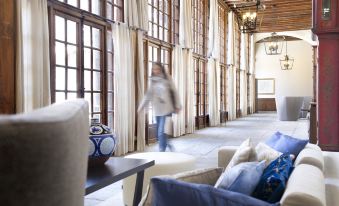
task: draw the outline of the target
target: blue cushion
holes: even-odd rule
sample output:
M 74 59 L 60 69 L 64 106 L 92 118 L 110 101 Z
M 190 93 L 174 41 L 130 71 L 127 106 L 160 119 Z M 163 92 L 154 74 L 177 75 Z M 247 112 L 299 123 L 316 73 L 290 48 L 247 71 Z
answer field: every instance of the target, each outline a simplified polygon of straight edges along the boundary
M 248 195 L 251 195 L 256 187 L 265 168 L 265 161 L 261 161 L 263 162 L 249 162 L 241 163 L 233 167 L 226 170 L 220 177 L 216 185 L 217 188 L 228 190 L 241 193 Z
M 258 184 L 252 196 L 257 198 L 268 202 L 273 203 L 280 201 L 286 187 L 286 184 L 290 175 L 293 170 L 293 163 L 291 158 L 289 154 L 283 154 L 278 158 L 268 165 L 264 171 Z
M 173 179 L 156 177 L 151 179 L 151 183 L 153 187 L 153 193 L 152 206 L 274 206 L 278 204 L 271 204 L 240 193 L 219 189 L 213 187 L 209 185 L 189 183 L 180 181 Z
M 279 132 L 277 132 L 273 135 L 268 139 L 267 139 L 265 143 L 274 149 L 280 152 L 285 153 L 292 154 L 296 156 L 298 156 L 298 155 L 302 149 L 304 149 L 306 145 L 308 142 L 308 140 L 304 140 L 295 138 L 281 133 Z

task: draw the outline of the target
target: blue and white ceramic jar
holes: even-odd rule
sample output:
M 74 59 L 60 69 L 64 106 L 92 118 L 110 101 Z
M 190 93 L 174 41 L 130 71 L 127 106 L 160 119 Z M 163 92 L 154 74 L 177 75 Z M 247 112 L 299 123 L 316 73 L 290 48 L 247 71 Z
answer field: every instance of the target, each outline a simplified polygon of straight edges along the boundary
M 99 119 L 95 118 L 94 118 L 92 119 L 91 120 L 90 132 L 89 141 L 89 166 L 104 164 L 112 155 L 115 150 L 117 145 L 117 141 L 116 137 L 112 132 L 111 128 L 105 125 L 101 124 Z

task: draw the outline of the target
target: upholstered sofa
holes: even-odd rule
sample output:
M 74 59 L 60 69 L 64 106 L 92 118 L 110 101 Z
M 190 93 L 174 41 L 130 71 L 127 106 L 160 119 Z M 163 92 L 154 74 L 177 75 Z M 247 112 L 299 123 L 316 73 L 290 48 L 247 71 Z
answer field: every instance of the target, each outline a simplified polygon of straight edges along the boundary
M 339 199 L 339 171 L 336 162 L 339 162 L 339 154 L 328 152 L 324 153 L 317 145 L 311 144 L 307 144 L 307 146 L 303 149 L 295 160 L 295 167 L 288 181 L 286 189 L 282 197 L 280 202 L 282 206 L 334 206 L 338 205 Z M 218 167 L 214 168 L 202 169 L 177 174 L 169 177 L 179 180 L 192 183 L 207 184 L 213 186 L 216 182 L 232 158 L 238 147 L 234 146 L 226 146 L 220 148 L 218 154 Z M 151 185 L 139 205 L 140 206 L 149 206 L 151 205 L 153 190 Z

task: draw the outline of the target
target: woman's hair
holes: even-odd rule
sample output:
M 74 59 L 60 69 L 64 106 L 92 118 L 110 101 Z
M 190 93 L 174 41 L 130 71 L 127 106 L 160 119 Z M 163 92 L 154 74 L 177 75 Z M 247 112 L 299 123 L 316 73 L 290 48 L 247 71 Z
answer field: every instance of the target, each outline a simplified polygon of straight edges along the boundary
M 162 63 L 158 62 L 156 62 L 152 64 L 154 65 L 152 66 L 159 66 L 160 69 L 162 74 L 163 74 L 164 78 L 167 79 L 168 79 L 167 72 L 166 72 L 164 67 Z M 152 70 L 152 72 L 151 76 L 154 76 L 153 72 L 153 68 Z

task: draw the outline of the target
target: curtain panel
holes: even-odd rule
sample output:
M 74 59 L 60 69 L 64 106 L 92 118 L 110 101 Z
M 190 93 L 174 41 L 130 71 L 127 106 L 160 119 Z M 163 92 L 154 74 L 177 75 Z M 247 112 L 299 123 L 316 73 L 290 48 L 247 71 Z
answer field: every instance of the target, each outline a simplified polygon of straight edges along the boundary
M 114 129 L 119 141 L 117 149 L 117 156 L 122 155 L 134 150 L 135 130 L 135 78 L 133 64 L 133 60 L 131 61 L 134 57 L 135 51 L 132 51 L 136 48 L 132 46 L 131 36 L 131 31 L 123 24 L 119 25 L 113 24 L 112 27 L 112 34 L 114 46 L 114 93 L 114 106 L 115 110 L 114 119 Z
M 180 0 L 180 7 L 179 26 L 179 44 L 184 48 L 193 48 L 193 41 L 192 22 L 192 0 Z
M 146 0 L 133 0 L 135 1 L 129 0 L 125 0 L 124 3 L 125 17 L 125 21 L 130 28 L 136 28 L 144 31 L 148 31 L 148 5 L 148 1 Z
M 218 60 L 214 59 L 208 59 L 208 88 L 209 108 L 209 114 L 210 126 L 216 126 L 220 124 L 220 66 Z
M 209 13 L 209 20 L 208 47 L 208 51 L 207 56 L 211 58 L 219 59 L 220 57 L 220 53 L 219 28 L 218 9 L 218 4 L 217 0 L 210 0 Z
M 48 17 L 47 4 L 47 0 L 27 0 L 25 1 L 17 1 L 16 7 L 17 15 L 17 37 L 16 60 L 16 110 L 18 113 L 31 111 L 38 108 L 46 106 L 50 104 L 50 62 L 49 39 Z
M 192 51 L 188 49 L 184 49 L 178 45 L 173 49 L 172 62 L 172 74 L 174 83 L 177 89 L 180 100 L 182 104 L 182 109 L 179 114 L 174 114 L 173 117 L 174 135 L 175 137 L 194 132 L 195 123 L 194 118 L 195 120 L 194 113 L 194 70 L 192 62 Z

